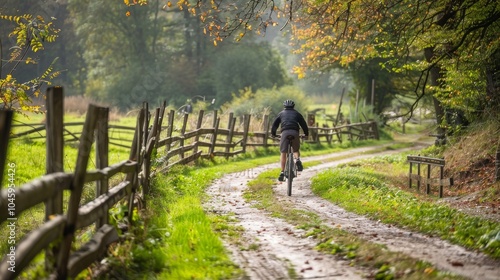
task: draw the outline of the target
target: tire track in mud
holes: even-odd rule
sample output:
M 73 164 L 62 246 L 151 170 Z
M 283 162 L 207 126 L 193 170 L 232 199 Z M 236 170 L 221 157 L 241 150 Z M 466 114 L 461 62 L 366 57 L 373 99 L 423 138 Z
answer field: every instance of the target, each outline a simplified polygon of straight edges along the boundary
M 303 237 L 304 231 L 300 230 L 280 219 L 271 217 L 264 211 L 256 209 L 251 203 L 245 202 L 242 196 L 248 182 L 267 169 L 277 168 L 279 164 L 271 164 L 251 169 L 244 172 L 229 174 L 214 182 L 206 191 L 210 198 L 205 205 L 206 210 L 222 214 L 234 213 L 236 224 L 244 229 L 239 245 L 226 243 L 227 249 L 231 252 L 233 261 L 245 271 L 247 279 L 362 279 L 370 273 L 362 268 L 349 266 L 349 261 L 340 260 L 334 256 L 318 252 L 314 248 L 318 241 Z M 286 183 L 279 183 L 274 186 L 275 195 L 280 199 L 291 203 L 298 209 L 313 212 L 320 216 L 325 225 L 340 227 L 369 241 L 386 245 L 389 250 L 404 253 L 421 260 L 429 262 L 441 270 L 448 271 L 472 279 L 480 279 L 491 280 L 500 279 L 500 262 L 492 259 L 483 254 L 469 251 L 461 247 L 435 237 L 428 236 L 387 225 L 347 211 L 313 194 L 310 189 L 310 179 L 319 172 L 343 163 L 382 154 L 396 153 L 401 151 L 386 151 L 373 154 L 358 155 L 378 147 L 368 147 L 322 156 L 302 158 L 306 169 L 295 179 L 291 198 L 286 195 Z M 346 156 L 353 153 L 359 154 L 349 158 L 327 162 L 308 168 L 307 161 Z

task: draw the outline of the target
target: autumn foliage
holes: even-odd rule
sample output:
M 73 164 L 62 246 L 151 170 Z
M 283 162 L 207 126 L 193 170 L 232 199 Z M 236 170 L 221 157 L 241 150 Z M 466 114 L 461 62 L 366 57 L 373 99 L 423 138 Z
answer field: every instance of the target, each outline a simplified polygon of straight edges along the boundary
M 0 64 L 0 108 L 7 109 L 16 110 L 20 112 L 39 112 L 40 107 L 32 104 L 31 99 L 34 97 L 38 97 L 41 93 L 40 89 L 43 84 L 49 84 L 52 79 L 59 75 L 59 71 L 54 71 L 53 66 L 54 63 L 39 76 L 27 81 L 18 81 L 16 78 L 16 72 L 21 64 L 30 65 L 36 65 L 37 61 L 33 54 L 44 50 L 44 44 L 54 42 L 57 37 L 58 29 L 54 28 L 52 22 L 47 22 L 43 17 L 27 14 L 19 16 L 15 15 L 0 15 L 0 20 L 9 22 L 14 25 L 12 32 L 8 35 L 15 38 L 15 45 L 9 48 L 9 56 L 7 60 L 2 57 Z M 0 47 L 4 47 L 0 40 Z

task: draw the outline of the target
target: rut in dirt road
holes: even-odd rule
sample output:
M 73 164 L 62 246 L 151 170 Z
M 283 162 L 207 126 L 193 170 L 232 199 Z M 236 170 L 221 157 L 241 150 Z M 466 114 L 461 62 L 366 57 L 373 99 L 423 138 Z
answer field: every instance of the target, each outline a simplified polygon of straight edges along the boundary
M 253 208 L 251 203 L 246 203 L 242 197 L 243 191 L 247 188 L 246 183 L 268 168 L 278 168 L 277 163 L 252 169 L 245 172 L 227 175 L 213 183 L 207 190 L 210 199 L 205 206 L 207 210 L 223 214 L 233 212 L 237 225 L 245 229 L 239 244 L 225 244 L 232 255 L 233 261 L 243 269 L 249 279 L 363 279 L 369 275 L 369 271 L 350 266 L 348 261 L 339 259 L 335 256 L 321 253 L 313 249 L 318 241 L 303 237 L 304 232 L 280 219 L 270 217 L 266 212 Z M 320 216 L 325 225 L 340 227 L 369 241 L 385 245 L 389 250 L 408 254 L 414 258 L 429 262 L 439 269 L 472 279 L 491 280 L 500 279 L 500 262 L 479 253 L 473 252 L 435 237 L 427 236 L 380 223 L 359 215 L 351 213 L 316 196 L 310 190 L 310 178 L 319 172 L 346 162 L 377 155 L 400 152 L 398 151 L 356 156 L 346 159 L 333 161 L 307 168 L 307 161 L 329 157 L 327 156 L 302 158 L 306 168 L 294 182 L 292 197 L 286 196 L 286 184 L 277 184 L 273 189 L 278 198 L 292 203 L 296 208 L 315 213 Z M 375 148 L 362 148 L 328 156 L 337 158 L 343 154 L 364 152 Z

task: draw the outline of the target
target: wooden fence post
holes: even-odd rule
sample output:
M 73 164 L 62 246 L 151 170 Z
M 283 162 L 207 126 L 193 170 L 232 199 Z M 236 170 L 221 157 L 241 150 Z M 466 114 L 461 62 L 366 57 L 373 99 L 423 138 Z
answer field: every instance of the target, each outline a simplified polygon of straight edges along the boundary
M 154 143 L 156 143 L 158 138 L 157 136 L 158 128 L 160 125 L 159 120 L 160 122 L 160 117 L 161 107 L 160 109 L 159 107 L 155 109 L 155 112 L 151 129 L 148 136 L 148 140 L 145 142 L 148 143 L 154 140 Z
M 109 166 L 109 141 L 108 128 L 109 112 L 109 108 L 99 108 L 98 112 L 99 112 L 97 123 L 96 135 L 95 140 L 96 144 L 95 149 L 96 155 L 96 168 L 100 170 L 105 168 Z M 108 193 L 109 185 L 108 177 L 101 180 L 96 181 L 96 198 L 104 194 Z M 106 214 L 100 219 L 96 223 L 96 228 L 99 229 L 103 225 L 108 223 L 108 209 L 106 209 Z
M 72 190 L 69 198 L 67 214 L 67 223 L 64 230 L 64 234 L 57 260 L 57 279 L 67 279 L 68 273 L 68 262 L 73 241 L 80 203 L 85 177 L 95 130 L 97 123 L 97 118 L 99 110 L 97 106 L 90 104 L 87 113 L 85 122 L 80 139 L 80 141 L 72 186 Z
M 196 128 L 197 131 L 201 128 L 203 120 L 204 112 L 204 110 L 200 110 L 199 113 Z M 194 140 L 195 142 L 195 147 L 193 149 L 193 154 L 196 154 L 198 150 L 198 148 L 199 134 L 197 133 Z
M 4 110 L 0 109 L 0 184 L 2 183 L 5 164 L 6 159 L 10 133 L 12 123 L 13 111 L 9 110 Z
M 62 87 L 51 87 L 47 89 L 46 100 L 46 109 L 47 107 L 46 119 L 46 174 L 49 174 L 59 172 L 64 172 L 63 162 L 64 146 L 64 138 L 63 134 L 64 126 L 63 120 L 64 108 L 64 96 Z M 45 221 L 49 220 L 51 216 L 63 214 L 63 191 L 56 193 L 52 198 L 45 202 Z M 46 250 L 45 261 L 45 266 L 48 271 L 53 270 L 54 266 L 56 263 L 56 257 L 59 253 L 60 245 L 54 245 L 53 247 Z
M 236 118 L 233 117 L 234 114 L 231 112 L 229 116 L 228 125 L 228 134 L 226 138 L 226 143 L 227 145 L 225 151 L 227 154 L 229 153 L 231 148 L 230 146 L 234 132 L 235 122 L 236 124 Z M 226 159 L 228 159 L 230 155 L 226 155 Z
M 142 146 L 145 147 L 147 143 L 148 139 L 149 131 L 149 126 L 150 116 L 149 107 L 147 102 L 144 102 L 143 105 L 143 109 L 145 112 L 145 116 L 143 122 L 143 126 L 142 130 L 143 134 L 142 141 Z
M 214 127 L 215 129 L 218 119 L 218 112 L 219 111 L 215 110 L 213 112 L 213 123 L 212 127 Z
M 410 162 L 409 167 L 409 188 L 412 188 L 412 172 L 413 162 Z
M 430 184 L 431 172 L 431 166 L 429 163 L 427 166 L 427 179 L 426 190 L 426 194 L 430 194 L 431 182 Z
M 217 118 L 216 122 L 215 122 L 213 135 L 210 147 L 209 148 L 209 156 L 212 157 L 214 155 L 216 142 L 218 130 L 219 125 L 220 121 L 220 118 Z
M 168 123 L 166 139 L 172 137 L 173 129 L 174 125 L 175 111 L 170 109 Z M 165 154 L 167 154 L 169 152 L 171 145 L 169 142 L 165 147 Z
M 152 153 L 155 146 L 156 138 L 157 138 L 156 134 L 159 120 L 160 108 L 155 109 L 155 115 L 151 129 L 147 133 L 147 137 L 145 134 L 146 141 L 144 141 L 145 145 L 143 146 L 144 154 L 142 155 L 143 159 L 143 169 L 142 171 L 144 179 L 143 182 L 143 197 L 145 198 L 149 194 L 150 188 L 151 167 L 151 163 Z
M 244 126 L 243 131 L 242 148 L 242 152 L 245 153 L 246 153 L 246 146 L 248 138 L 250 122 L 251 115 L 249 114 L 245 114 L 244 117 Z
M 46 174 L 58 172 L 64 172 L 63 163 L 63 152 L 64 142 L 63 135 L 64 125 L 63 121 L 64 107 L 63 109 L 64 100 L 63 89 L 60 87 L 52 87 L 47 90 L 47 99 L 46 104 L 47 108 L 46 119 Z M 46 208 L 46 221 L 49 215 L 62 213 L 62 195 L 59 201 L 55 200 L 50 204 L 55 204 Z
M 180 147 L 184 147 L 185 143 L 184 142 L 184 135 L 186 131 L 187 125 L 187 123 L 189 115 L 190 114 L 186 113 L 184 114 L 183 123 L 181 129 Z M 184 150 L 182 150 L 180 154 L 180 158 L 183 159 L 184 157 Z
M 345 92 L 345 86 L 342 90 L 341 96 L 340 100 L 339 105 L 337 116 L 334 123 L 334 126 L 337 126 L 339 122 L 341 114 L 341 110 L 343 97 Z
M 156 148 L 160 139 L 160 135 L 162 130 L 162 125 L 164 117 L 166 106 L 166 101 L 164 101 L 161 106 L 160 109 L 158 121 L 157 130 L 155 133 L 156 137 L 155 146 Z
M 421 164 L 419 163 L 417 163 L 417 174 L 419 179 L 417 181 L 417 190 L 420 191 L 420 186 L 421 182 L 420 180 L 421 176 L 420 178 L 421 174 Z
M 263 143 L 264 149 L 267 149 L 268 147 L 269 129 L 269 115 L 264 115 L 263 126 L 264 135 L 263 139 Z
M 439 193 L 439 197 L 442 198 L 443 196 L 443 187 L 444 171 L 444 166 L 440 166 L 440 180 Z
M 138 185 L 143 183 L 139 181 L 138 175 L 140 171 L 141 165 L 141 153 L 142 145 L 141 147 L 142 139 L 142 126 L 144 119 L 144 109 L 141 109 L 137 117 L 136 128 L 134 136 L 130 153 L 129 159 L 137 162 L 136 169 L 135 173 L 127 176 L 128 181 L 132 182 L 132 187 L 129 195 L 128 204 L 128 221 L 131 226 L 133 219 L 133 212 L 135 196 L 138 188 Z
M 150 183 L 150 151 L 148 151 L 150 141 L 152 141 L 151 137 L 153 129 L 150 129 L 149 126 L 150 120 L 151 118 L 149 110 L 148 103 L 144 101 L 143 108 L 143 112 L 142 139 L 141 156 L 140 154 L 141 159 L 140 160 L 142 164 L 142 192 L 144 199 L 148 193 L 149 195 Z

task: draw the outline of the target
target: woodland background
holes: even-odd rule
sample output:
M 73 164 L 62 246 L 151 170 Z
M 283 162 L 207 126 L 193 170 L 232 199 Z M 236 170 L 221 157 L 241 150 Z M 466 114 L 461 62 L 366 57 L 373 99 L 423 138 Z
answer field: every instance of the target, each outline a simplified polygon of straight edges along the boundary
M 88 1 L 66 0 L 61 1 L 7 0 L 0 4 L 2 57 L 2 98 L 4 107 L 15 107 L 24 102 L 11 97 L 10 91 L 26 93 L 26 100 L 38 95 L 39 89 L 49 84 L 65 86 L 67 95 L 83 95 L 126 111 L 145 101 L 154 104 L 164 100 L 175 107 L 202 100 L 213 109 L 225 106 L 235 111 L 264 110 L 271 100 L 258 100 L 258 107 L 246 108 L 241 104 L 228 104 L 235 98 L 252 99 L 259 90 L 275 90 L 261 96 L 292 92 L 290 96 L 306 103 L 305 99 L 322 103 L 334 103 L 345 88 L 352 102 L 362 100 L 373 105 L 375 117 L 387 111 L 408 116 L 419 106 L 433 111 L 440 124 L 449 114 L 448 123 L 465 124 L 498 111 L 499 25 L 500 10 L 496 1 L 414 1 L 369 1 L 347 2 L 327 1 L 213 1 L 209 3 L 182 1 Z M 23 17 L 20 21 L 12 16 Z

